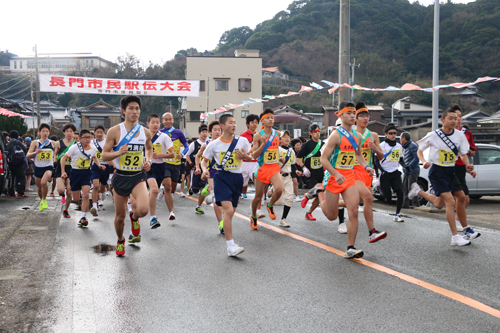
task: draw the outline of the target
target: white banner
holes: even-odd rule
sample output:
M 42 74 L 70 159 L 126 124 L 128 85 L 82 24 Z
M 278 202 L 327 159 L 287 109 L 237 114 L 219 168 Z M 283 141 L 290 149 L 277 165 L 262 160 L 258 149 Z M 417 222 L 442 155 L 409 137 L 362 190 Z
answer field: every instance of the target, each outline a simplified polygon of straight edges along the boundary
M 47 92 L 77 93 L 94 94 L 125 95 L 154 96 L 174 96 L 199 97 L 199 81 L 195 80 L 141 80 L 113 79 L 65 76 L 40 74 L 40 91 Z

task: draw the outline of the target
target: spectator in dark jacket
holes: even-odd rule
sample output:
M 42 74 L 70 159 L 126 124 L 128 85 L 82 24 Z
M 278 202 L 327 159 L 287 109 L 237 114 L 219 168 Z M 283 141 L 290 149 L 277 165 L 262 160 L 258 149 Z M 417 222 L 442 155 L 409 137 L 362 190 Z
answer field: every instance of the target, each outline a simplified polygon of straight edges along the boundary
M 14 147 L 18 147 L 22 150 L 24 154 L 24 158 L 21 163 L 15 164 L 9 164 L 9 168 L 11 172 L 12 180 L 11 184 L 8 190 L 11 197 L 15 197 L 15 193 L 14 188 L 16 184 L 17 186 L 18 197 L 28 197 L 25 194 L 26 179 L 25 174 L 25 168 L 26 154 L 28 150 L 26 146 L 19 140 L 19 133 L 13 129 L 10 133 L 10 140 L 6 146 L 6 151 L 10 153 L 12 152 Z M 12 160 L 12 155 L 11 158 L 11 163 L 13 163 Z
M 400 140 L 403 147 L 403 158 L 405 166 L 403 169 L 404 174 L 403 181 L 403 187 L 404 197 L 403 208 L 419 207 L 418 196 L 416 197 L 410 202 L 408 195 L 412 183 L 413 183 L 418 181 L 419 173 L 420 172 L 419 159 L 417 155 L 418 147 L 411 139 L 410 133 L 406 132 L 401 134 Z

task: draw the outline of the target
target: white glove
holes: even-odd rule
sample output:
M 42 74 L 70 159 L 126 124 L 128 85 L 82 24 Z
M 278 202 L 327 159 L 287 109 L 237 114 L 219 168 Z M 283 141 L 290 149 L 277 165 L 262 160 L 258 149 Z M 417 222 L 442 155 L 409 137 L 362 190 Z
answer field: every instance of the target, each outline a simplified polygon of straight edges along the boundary
M 303 167 L 303 172 L 304 176 L 309 177 L 311 176 L 311 174 L 309 170 L 305 167 Z

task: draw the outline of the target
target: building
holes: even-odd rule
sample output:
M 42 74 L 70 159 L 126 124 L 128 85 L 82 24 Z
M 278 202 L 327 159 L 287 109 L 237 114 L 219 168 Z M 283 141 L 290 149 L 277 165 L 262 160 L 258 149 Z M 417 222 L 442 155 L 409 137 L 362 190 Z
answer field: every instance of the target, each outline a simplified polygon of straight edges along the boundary
M 40 55 L 38 57 L 38 71 L 42 74 L 64 74 L 76 71 L 86 71 L 90 72 L 96 68 L 101 68 L 114 65 L 113 63 L 100 57 L 93 56 L 90 53 L 86 54 L 76 54 L 66 55 L 62 54 Z M 29 57 L 14 57 L 10 59 L 10 71 L 12 74 L 34 72 L 36 60 L 34 56 Z
M 74 112 L 75 114 L 75 118 L 80 118 L 79 121 L 75 121 L 75 126 L 80 129 L 92 129 L 98 124 L 102 124 L 107 130 L 123 121 L 124 119 L 120 108 L 107 103 L 100 99 L 99 101 L 85 107 L 76 108 Z
M 274 109 L 274 128 L 281 130 L 288 130 L 293 138 L 294 134 L 294 129 L 301 129 L 301 136 L 303 136 L 309 132 L 309 126 L 312 124 L 313 118 L 310 114 L 307 114 L 289 107 L 290 106 L 282 106 L 282 105 Z
M 479 110 L 472 111 L 462 116 L 462 123 L 473 124 L 474 124 L 485 118 L 489 117 L 491 116 L 487 113 L 479 109 Z
M 278 68 L 279 67 L 271 67 L 267 68 L 262 68 L 262 77 L 265 78 L 274 78 L 288 80 L 289 78 L 290 77 L 286 74 L 281 73 Z
M 310 125 L 314 125 L 312 124 L 318 125 L 322 130 L 323 128 L 324 115 L 321 113 L 317 113 L 317 112 L 315 113 L 306 113 L 304 114 L 310 117 L 311 117 L 311 121 Z
M 474 104 L 481 104 L 485 102 L 485 100 L 482 95 L 478 93 L 478 88 L 474 85 L 473 85 L 460 90 L 447 93 L 448 96 L 452 96 L 460 98 L 463 101 L 468 102 Z
M 398 100 L 394 105 L 394 123 L 399 127 L 414 125 L 422 123 L 431 122 L 432 120 L 432 107 L 408 101 L 402 100 Z M 443 110 L 438 110 L 438 115 L 440 119 Z
M 47 123 L 55 127 L 60 128 L 68 122 L 74 122 L 74 120 L 71 116 L 72 111 L 68 108 L 60 106 L 58 102 L 53 102 L 46 100 L 40 100 L 40 107 L 41 123 Z M 20 104 L 26 110 L 21 113 L 31 117 L 34 113 L 36 118 L 37 104 L 30 101 L 23 100 Z M 26 119 L 25 122 L 29 129 L 33 128 L 33 119 Z M 35 127 L 38 127 L 37 119 L 35 119 Z
M 199 97 L 187 97 L 187 104 L 186 121 L 183 130 L 186 137 L 194 137 L 198 135 L 198 128 L 200 124 L 200 114 L 215 110 L 230 104 L 241 104 L 245 101 L 253 102 L 251 98 L 262 98 L 262 60 L 258 50 L 247 50 L 241 49 L 235 51 L 235 57 L 210 57 L 191 56 L 187 57 L 186 80 L 200 80 L 200 92 Z M 262 102 L 250 103 L 229 111 L 209 116 L 207 122 L 217 119 L 224 113 L 232 114 L 236 118 L 237 132 L 240 133 L 246 130 L 246 115 L 251 114 L 260 114 L 263 109 Z

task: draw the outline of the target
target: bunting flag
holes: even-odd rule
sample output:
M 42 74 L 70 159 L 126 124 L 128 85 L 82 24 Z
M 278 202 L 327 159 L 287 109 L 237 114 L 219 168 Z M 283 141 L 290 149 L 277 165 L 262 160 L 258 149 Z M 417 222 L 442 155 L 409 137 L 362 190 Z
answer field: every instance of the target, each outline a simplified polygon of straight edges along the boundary
M 474 82 L 464 83 L 459 82 L 426 88 L 422 88 L 412 83 L 406 83 L 400 88 L 392 86 L 389 86 L 385 88 L 369 88 L 360 86 L 356 84 L 354 85 L 334 83 L 323 79 L 321 82 L 331 87 L 328 91 L 331 95 L 341 87 L 356 90 L 370 91 L 374 92 L 387 91 L 415 91 L 432 92 L 447 88 L 451 88 L 462 89 L 479 83 L 492 81 L 495 82 L 500 81 L 500 77 L 494 77 L 487 76 L 478 78 Z M 277 98 L 281 98 L 298 95 L 304 92 L 310 92 L 316 90 L 324 89 L 324 87 L 314 82 L 310 83 L 310 87 L 304 86 L 297 92 L 293 92 L 291 91 L 286 94 L 281 94 L 277 96 L 271 95 L 266 95 L 262 98 L 248 98 L 254 102 L 247 101 L 243 101 L 242 104 L 232 104 L 224 105 L 225 108 L 220 108 L 212 112 L 204 113 L 200 114 L 200 120 L 204 120 L 208 118 L 209 115 L 225 111 L 249 104 L 258 103 L 264 103 Z

